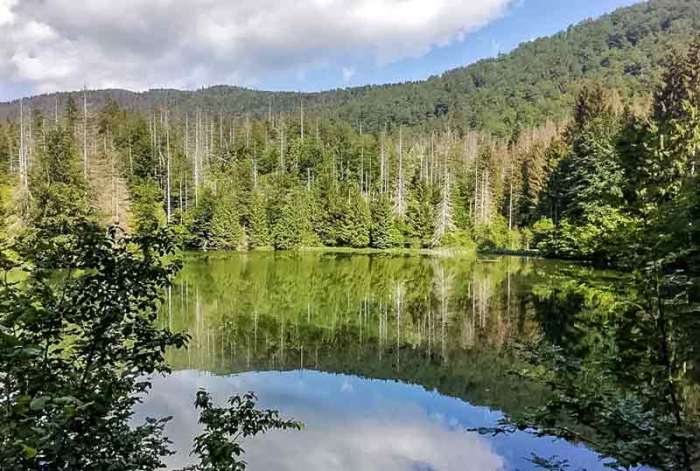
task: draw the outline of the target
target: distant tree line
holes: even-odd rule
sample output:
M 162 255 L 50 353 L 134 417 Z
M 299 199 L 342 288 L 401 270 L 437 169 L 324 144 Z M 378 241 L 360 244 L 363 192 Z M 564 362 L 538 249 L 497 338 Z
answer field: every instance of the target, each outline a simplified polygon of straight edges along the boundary
M 458 68 L 422 81 L 388 85 L 368 86 L 314 93 L 267 92 L 222 85 L 193 91 L 161 89 L 138 93 L 121 90 L 88 91 L 88 100 L 96 110 L 113 98 L 125 109 L 147 113 L 162 108 L 179 115 L 199 109 L 204 113 L 249 115 L 253 119 L 261 119 L 272 113 L 297 114 L 302 100 L 308 112 L 324 121 L 340 120 L 374 133 L 385 129 L 394 130 L 401 126 L 421 129 L 424 133 L 448 128 L 461 133 L 475 129 L 486 131 L 500 138 L 508 138 L 520 128 L 532 128 L 569 118 L 578 93 L 586 82 L 597 81 L 609 88 L 617 88 L 628 99 L 645 101 L 649 90 L 659 84 L 662 78 L 664 60 L 671 49 L 686 47 L 700 26 L 700 6 L 695 0 L 651 0 L 618 10 L 595 20 L 588 20 L 550 37 L 526 42 L 511 53 Z M 28 105 L 48 116 L 56 115 L 56 108 L 64 108 L 69 97 L 82 103 L 82 92 L 73 92 L 33 97 Z M 0 104 L 0 118 L 17 118 L 18 102 Z

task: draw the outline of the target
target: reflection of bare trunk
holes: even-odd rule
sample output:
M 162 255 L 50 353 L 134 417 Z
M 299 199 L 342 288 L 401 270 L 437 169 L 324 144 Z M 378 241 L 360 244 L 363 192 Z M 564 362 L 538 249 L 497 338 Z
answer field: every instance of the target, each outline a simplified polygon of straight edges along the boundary
M 168 291 L 168 328 L 171 332 L 173 329 L 172 298 L 172 287 L 168 285 L 167 293 Z
M 447 355 L 447 344 L 446 334 L 449 315 L 449 304 L 450 282 L 449 276 L 446 272 L 444 266 L 438 261 L 434 267 L 435 277 L 435 288 L 437 297 L 439 301 L 440 331 L 441 355 L 444 363 L 447 364 L 448 360 Z
M 254 312 L 254 353 L 258 352 L 257 351 L 257 334 L 258 328 L 257 330 L 258 322 L 258 314 L 256 309 Z
M 280 339 L 281 349 L 281 353 L 280 366 L 284 366 L 285 360 L 285 329 L 286 323 L 284 319 L 282 322 L 281 328 Z
M 428 357 L 432 359 L 432 309 L 429 307 L 427 314 L 427 335 L 428 353 Z
M 397 283 L 395 289 L 396 313 L 396 367 L 398 371 L 400 368 L 400 360 L 401 338 L 401 325 L 402 303 L 402 298 L 403 292 L 401 283 Z

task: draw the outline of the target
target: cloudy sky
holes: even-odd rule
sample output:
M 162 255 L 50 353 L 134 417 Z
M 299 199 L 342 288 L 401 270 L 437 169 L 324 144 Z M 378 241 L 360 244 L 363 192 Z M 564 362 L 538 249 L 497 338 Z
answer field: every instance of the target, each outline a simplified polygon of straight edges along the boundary
M 162 0 L 0 0 L 0 101 L 25 95 L 71 89 L 116 87 L 137 90 L 162 87 L 195 88 L 216 84 L 233 84 L 273 90 L 315 90 L 363 84 L 419 79 L 514 48 L 519 42 L 554 33 L 572 23 L 636 2 L 627 0 Z

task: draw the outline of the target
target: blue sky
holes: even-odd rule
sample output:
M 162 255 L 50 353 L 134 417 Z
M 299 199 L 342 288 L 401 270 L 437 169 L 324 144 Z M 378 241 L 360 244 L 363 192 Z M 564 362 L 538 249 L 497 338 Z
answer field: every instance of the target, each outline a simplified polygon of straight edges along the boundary
M 217 84 L 241 85 L 260 89 L 309 91 L 365 84 L 417 80 L 512 49 L 522 42 L 554 33 L 581 21 L 637 2 L 627 0 L 217 0 L 83 0 L 77 10 L 73 0 L 0 0 L 0 101 L 26 95 L 87 88 L 124 88 L 135 90 L 162 88 L 194 89 Z
M 166 431 L 178 453 L 167 461 L 171 467 L 191 465 L 191 457 L 186 452 L 199 429 L 197 412 L 191 405 L 191 399 L 198 389 L 206 389 L 218 402 L 235 392 L 256 391 L 261 407 L 277 409 L 305 424 L 302 432 L 271 432 L 246 444 L 246 458 L 252 469 L 311 470 L 341 469 L 394 471 L 413 470 L 539 470 L 530 460 L 532 453 L 542 456 L 565 456 L 573 469 L 606 470 L 597 454 L 580 445 L 521 432 L 494 437 L 467 432 L 472 427 L 493 427 L 502 416 L 501 412 L 427 390 L 421 386 L 392 381 L 374 380 L 349 375 L 303 370 L 280 372 L 250 372 L 227 376 L 218 376 L 196 370 L 181 370 L 166 378 L 154 378 L 154 388 L 143 403 L 137 407 L 136 424 L 146 417 L 174 416 Z
M 262 85 L 263 88 L 278 90 L 297 90 L 312 91 L 346 86 L 398 82 L 424 79 L 451 69 L 472 63 L 480 59 L 511 51 L 524 41 L 554 34 L 569 26 L 589 18 L 594 18 L 619 8 L 639 3 L 639 0 L 521 0 L 508 10 L 505 16 L 466 36 L 463 41 L 456 42 L 444 47 L 436 47 L 422 57 L 402 60 L 379 68 L 371 60 L 355 67 L 355 73 L 350 80 L 344 81 L 342 77 L 322 70 L 309 74 L 302 78 L 295 76 L 287 76 L 271 79 Z

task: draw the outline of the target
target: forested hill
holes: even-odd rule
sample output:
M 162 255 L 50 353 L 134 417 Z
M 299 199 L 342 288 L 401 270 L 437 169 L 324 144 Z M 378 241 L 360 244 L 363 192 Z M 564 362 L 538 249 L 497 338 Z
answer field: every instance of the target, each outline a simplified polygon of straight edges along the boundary
M 664 60 L 670 50 L 683 46 L 700 27 L 700 2 L 696 0 L 654 0 L 618 10 L 595 20 L 586 21 L 550 37 L 524 43 L 513 52 L 450 71 L 424 81 L 378 86 L 369 86 L 313 93 L 275 92 L 258 91 L 232 86 L 217 86 L 195 91 L 155 90 L 139 93 L 122 90 L 87 91 L 88 106 L 99 108 L 110 98 L 116 99 L 123 107 L 141 109 L 166 106 L 173 112 L 194 110 L 259 115 L 298 111 L 301 101 L 308 113 L 327 117 L 337 117 L 371 131 L 400 124 L 430 128 L 447 120 L 455 127 L 463 129 L 484 129 L 504 137 L 517 127 L 537 126 L 547 120 L 555 120 L 567 117 L 582 83 L 592 80 L 620 89 L 623 93 L 643 99 L 659 80 Z M 62 110 L 70 92 L 32 97 L 27 104 L 50 115 L 56 107 Z M 17 102 L 0 104 L 0 118 L 17 114 Z

